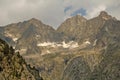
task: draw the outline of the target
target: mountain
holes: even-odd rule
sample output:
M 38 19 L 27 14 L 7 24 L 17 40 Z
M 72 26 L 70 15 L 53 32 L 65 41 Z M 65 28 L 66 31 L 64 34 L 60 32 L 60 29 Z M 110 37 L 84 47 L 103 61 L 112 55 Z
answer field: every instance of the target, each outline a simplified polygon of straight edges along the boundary
M 76 16 L 69 18 L 66 20 L 58 27 L 57 32 L 58 32 L 63 35 L 67 36 L 69 40 L 78 40 L 80 35 L 81 36 L 82 36 L 82 32 L 83 34 L 86 28 L 86 21 L 88 20 L 83 17 L 79 15 L 76 15 Z
M 4 41 L 0 39 L 0 79 L 3 80 L 42 80 L 42 79 L 39 75 L 39 74 L 38 70 L 33 67 L 32 69 L 31 66 L 26 64 L 25 60 L 22 58 L 23 57 L 18 54 L 20 53 L 15 53 L 13 48 L 8 46 L 8 44 Z
M 21 37 L 18 41 L 16 47 L 16 49 L 20 50 L 21 49 L 26 49 L 27 52 L 24 53 L 40 53 L 40 48 L 36 45 L 39 44 L 41 42 L 51 41 L 55 41 L 59 39 L 59 37 L 57 37 L 57 35 L 54 29 L 51 27 L 47 25 L 46 25 L 39 21 L 35 19 L 32 19 L 27 22 L 26 23 L 24 27 L 28 27 L 25 29 L 24 30 L 24 31 L 21 36 Z M 34 50 L 33 48 L 34 46 Z
M 85 40 L 89 40 L 92 44 L 94 40 L 95 42 L 95 38 L 98 36 L 96 36 L 106 22 L 107 21 L 111 19 L 116 20 L 116 19 L 109 15 L 107 12 L 103 11 L 98 15 L 98 16 L 89 20 L 88 20 L 83 17 L 79 15 L 73 16 L 75 17 L 70 18 L 65 21 L 58 27 L 57 31 L 62 34 L 67 36 L 70 40 L 74 40 L 80 43 L 80 44 L 84 42 Z
M 22 53 L 40 53 L 40 48 L 36 45 L 42 42 L 53 41 L 59 41 L 60 39 L 59 34 L 56 33 L 56 32 L 51 26 L 43 24 L 42 22 L 34 18 L 31 19 L 27 21 L 16 23 L 12 24 L 2 27 L 1 28 L 2 33 L 1 31 L 2 36 L 0 37 L 4 36 L 8 38 L 10 40 L 5 39 L 7 38 L 2 38 L 6 41 L 11 45 L 14 47 L 15 47 L 16 50 L 21 52 Z M 34 48 L 34 49 L 32 48 L 33 46 Z

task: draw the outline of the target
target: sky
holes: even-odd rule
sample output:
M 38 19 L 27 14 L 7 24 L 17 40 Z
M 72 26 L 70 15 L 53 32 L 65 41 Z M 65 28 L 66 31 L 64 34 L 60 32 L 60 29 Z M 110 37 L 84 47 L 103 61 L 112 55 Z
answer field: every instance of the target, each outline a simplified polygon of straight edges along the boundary
M 70 17 L 77 15 L 81 15 L 87 18 L 88 19 L 92 18 L 96 16 L 101 12 L 99 11 L 105 11 L 107 12 L 114 17 L 115 17 L 120 20 L 120 0 L 0 0 L 0 26 L 3 26 L 11 23 L 15 23 L 20 22 L 31 19 L 31 18 L 35 18 L 40 20 L 44 23 L 53 26 L 55 28 L 56 28 L 65 20 Z

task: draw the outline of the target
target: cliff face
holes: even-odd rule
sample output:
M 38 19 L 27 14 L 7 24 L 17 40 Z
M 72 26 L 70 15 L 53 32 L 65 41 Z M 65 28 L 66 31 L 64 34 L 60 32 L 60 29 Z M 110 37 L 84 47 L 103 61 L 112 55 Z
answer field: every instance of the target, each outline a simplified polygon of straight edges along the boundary
M 60 80 L 119 80 L 120 78 L 120 42 L 118 41 L 112 41 L 112 37 L 110 41 L 111 41 L 113 42 L 109 42 L 105 49 L 101 50 L 101 53 L 99 54 L 93 53 L 95 54 L 93 55 L 99 55 L 99 58 L 98 58 L 95 56 L 94 57 L 94 59 L 91 58 L 93 58 L 92 53 L 91 55 L 88 51 L 87 53 L 90 55 L 86 55 L 86 53 L 82 55 L 78 55 L 81 57 L 76 57 L 70 61 L 66 68 L 65 69 L 63 73 L 62 79 Z M 96 62 L 94 64 L 93 60 L 94 61 Z M 95 61 L 97 59 L 96 58 L 99 60 Z M 94 66 L 91 66 L 92 64 Z M 91 62 L 91 65 L 90 64 Z
M 91 64 L 96 66 L 92 66 L 94 67 L 92 70 L 90 64 L 88 64 L 92 62 L 91 57 L 92 59 L 92 55 L 87 55 L 90 57 L 88 58 L 89 60 L 88 62 L 84 56 L 76 57 L 70 61 L 66 68 L 65 69 L 63 73 L 62 79 L 60 80 L 119 80 L 120 78 L 120 46 L 117 42 L 117 44 L 113 43 L 115 44 L 109 44 L 107 48 L 103 53 L 102 51 L 101 58 L 101 62 L 100 60 L 99 64 L 95 65 L 96 64 L 94 63 Z M 96 59 L 92 60 L 95 61 L 95 60 Z
M 115 44 L 109 44 L 108 48 L 106 50 L 103 55 L 103 59 L 98 66 L 99 67 L 94 68 L 96 69 L 90 74 L 92 74 L 90 80 L 119 80 L 120 78 L 120 44 L 116 43 L 118 44 L 113 43 Z
M 90 75 L 90 68 L 86 61 L 82 58 L 84 57 L 78 57 L 74 59 L 67 65 L 67 67 L 64 71 L 63 75 L 62 80 L 88 80 L 88 79 Z
M 15 53 L 13 48 L 8 46 L 8 44 L 4 41 L 0 39 L 0 79 L 3 80 L 42 80 L 42 79 L 39 75 L 38 69 L 37 71 L 35 68 L 32 68 L 28 65 L 27 65 L 25 61 L 22 57 L 22 56 L 19 55 L 19 53 Z

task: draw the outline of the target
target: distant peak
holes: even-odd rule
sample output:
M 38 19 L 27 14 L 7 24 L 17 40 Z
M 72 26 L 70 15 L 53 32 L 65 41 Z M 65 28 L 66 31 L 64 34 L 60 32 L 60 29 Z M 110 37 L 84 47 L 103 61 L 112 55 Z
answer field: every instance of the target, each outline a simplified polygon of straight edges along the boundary
M 105 20 L 111 19 L 113 17 L 110 15 L 105 11 L 101 11 L 99 15 L 99 17 L 103 18 Z
M 105 16 L 109 14 L 105 11 L 101 11 L 100 14 L 100 16 Z
M 74 21 L 81 22 L 85 22 L 87 19 L 80 15 L 75 15 L 77 16 L 74 16 L 70 18 L 67 19 L 67 21 Z
M 30 18 L 32 19 L 28 20 L 29 23 L 36 24 L 43 23 L 41 21 L 35 18 Z
M 73 16 L 74 18 L 81 19 L 86 19 L 84 17 L 80 15 L 75 15 L 77 16 Z
M 82 16 L 78 14 L 74 17 L 80 17 Z
M 28 21 L 39 21 L 39 20 L 35 18 L 32 18 Z

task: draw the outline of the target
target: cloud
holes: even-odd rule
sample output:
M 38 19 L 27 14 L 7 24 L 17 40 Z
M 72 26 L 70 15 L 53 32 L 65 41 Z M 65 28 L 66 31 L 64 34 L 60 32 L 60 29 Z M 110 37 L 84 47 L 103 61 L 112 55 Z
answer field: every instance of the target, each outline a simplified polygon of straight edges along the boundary
M 71 4 L 70 6 L 65 7 L 64 12 L 65 13 L 72 9 L 72 8 Z
M 120 14 L 119 16 L 120 10 L 120 0 L 103 0 L 105 1 L 97 0 L 0 0 L 0 25 L 6 25 L 10 23 L 22 21 L 27 20 L 34 17 L 40 20 L 46 24 L 52 25 L 55 28 L 59 26 L 66 18 L 79 14 L 85 16 L 87 18 L 91 18 L 98 15 L 100 11 L 105 10 L 112 15 L 120 19 Z
M 103 1 L 99 0 L 89 0 L 91 1 L 86 0 L 82 1 L 84 0 L 65 0 L 65 1 L 64 5 L 68 5 L 67 6 L 71 5 L 73 8 L 69 11 L 67 15 L 68 17 L 72 16 L 76 14 L 79 14 L 82 15 L 82 13 L 80 14 L 80 9 L 84 9 L 86 13 L 86 15 L 84 15 L 85 17 L 89 19 L 90 18 L 92 18 L 98 15 L 101 11 L 105 10 L 106 11 L 112 15 L 117 17 L 119 20 L 120 18 L 119 14 L 120 10 L 120 6 L 119 8 L 120 4 L 120 1 L 118 0 L 108 0 L 110 1 L 106 0 Z
M 79 14 L 83 16 L 87 15 L 86 14 L 86 10 L 83 8 L 81 8 L 77 10 L 72 13 L 71 12 L 71 16 L 74 16 Z
M 6 0 L 1 0 L 3 1 L 0 0 L 0 4 L 3 4 L 1 5 L 0 6 L 0 17 L 1 17 L 0 21 L 0 25 L 5 25 L 10 23 L 22 21 L 27 20 L 34 17 L 35 18 L 36 18 L 47 24 L 57 27 L 55 26 L 59 25 L 63 20 L 63 18 L 65 14 L 64 11 L 64 7 L 61 7 L 63 2 L 64 1 L 51 0 L 53 1 L 49 0 L 16 0 L 18 1 L 14 0 L 11 0 L 11 2 L 8 0 L 4 1 Z
M 98 15 L 101 11 L 105 11 L 106 10 L 106 6 L 104 5 L 100 5 L 96 7 L 91 9 L 87 10 L 87 14 L 86 17 L 89 18 L 93 18 L 93 17 Z

